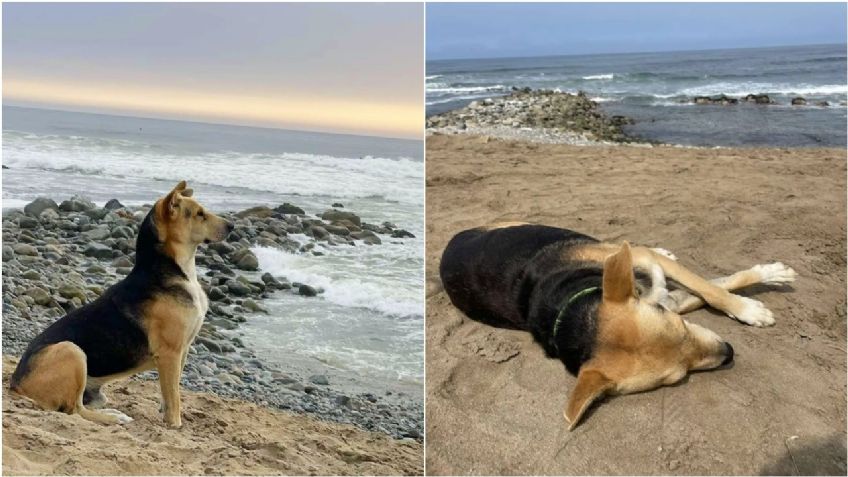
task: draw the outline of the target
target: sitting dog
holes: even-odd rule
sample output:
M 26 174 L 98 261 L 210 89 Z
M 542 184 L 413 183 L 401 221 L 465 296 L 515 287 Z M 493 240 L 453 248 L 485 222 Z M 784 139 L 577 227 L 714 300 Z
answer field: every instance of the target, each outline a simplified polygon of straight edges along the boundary
M 85 405 L 100 406 L 106 402 L 100 390 L 104 383 L 154 368 L 158 370 L 164 419 L 169 426 L 181 427 L 179 383 L 189 347 L 199 331 L 208 307 L 208 298 L 198 282 L 195 267 L 195 253 L 200 242 L 222 241 L 234 227 L 229 222 L 207 211 L 191 197 L 192 193 L 183 180 L 169 194 L 158 200 L 140 225 L 136 246 L 135 266 L 127 277 L 110 287 L 96 300 L 72 311 L 48 327 L 31 342 L 21 358 L 11 378 L 10 386 L 12 390 L 32 399 L 45 409 L 78 414 L 86 419 L 105 424 L 127 423 L 133 419 L 114 409 L 89 410 Z
M 633 393 L 675 383 L 683 379 L 689 371 L 713 369 L 732 362 L 734 353 L 732 346 L 710 330 L 685 320 L 680 316 L 707 304 L 751 326 L 769 326 L 774 324 L 773 314 L 758 301 L 729 292 L 755 284 L 777 285 L 792 282 L 797 274 L 782 263 L 758 265 L 730 276 L 709 281 L 681 266 L 670 252 L 662 249 L 609 244 L 570 230 L 522 223 L 503 223 L 459 232 L 448 244 L 441 259 L 440 279 L 453 304 L 471 318 L 485 323 L 530 331 L 549 357 L 558 358 L 577 379 L 564 411 L 570 430 L 574 428 L 590 404 L 603 395 Z M 668 292 L 666 277 L 679 284 L 680 288 Z

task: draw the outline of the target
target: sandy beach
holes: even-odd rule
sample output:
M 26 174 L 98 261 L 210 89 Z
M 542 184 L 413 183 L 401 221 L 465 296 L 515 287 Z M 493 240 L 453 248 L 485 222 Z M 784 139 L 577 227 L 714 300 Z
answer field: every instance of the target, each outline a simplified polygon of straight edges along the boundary
M 78 416 L 40 410 L 28 399 L 3 392 L 3 474 L 8 475 L 319 475 L 417 475 L 422 473 L 422 445 L 412 440 L 395 440 L 383 434 L 363 431 L 351 426 L 325 422 L 309 417 L 267 409 L 253 404 L 205 393 L 183 392 L 183 429 L 175 430 L 164 426 L 158 412 L 158 383 L 133 380 L 114 384 L 108 390 L 111 405 L 133 415 L 136 420 L 125 426 L 105 426 L 87 421 Z M 3 357 L 3 387 L 8 390 L 8 379 L 16 363 L 15 358 Z
M 494 328 L 471 321 L 453 307 L 444 292 L 431 293 L 427 300 L 427 474 L 773 474 L 786 475 L 846 473 L 846 260 L 845 149 L 822 149 L 633 147 L 583 147 L 515 142 L 468 135 L 430 135 L 427 141 L 427 280 L 436 276 L 441 252 L 455 232 L 495 221 L 527 221 L 574 229 L 601 239 L 665 247 L 677 255 L 682 264 L 711 279 L 764 262 L 782 261 L 797 270 L 800 278 L 787 289 L 752 288 L 742 293 L 762 301 L 776 315 L 776 326 L 763 329 L 750 328 L 708 308 L 696 311 L 687 318 L 710 328 L 735 346 L 737 358 L 732 368 L 690 375 L 682 384 L 639 394 L 610 398 L 592 408 L 582 424 L 569 433 L 561 414 L 574 380 L 558 361 L 547 359 L 528 333 Z

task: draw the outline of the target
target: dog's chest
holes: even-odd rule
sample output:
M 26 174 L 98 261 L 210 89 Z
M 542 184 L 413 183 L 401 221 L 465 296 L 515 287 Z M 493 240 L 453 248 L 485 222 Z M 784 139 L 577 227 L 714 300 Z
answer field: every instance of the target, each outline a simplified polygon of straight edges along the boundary
M 186 325 L 190 343 L 195 338 L 199 331 L 208 310 L 208 297 L 195 277 L 194 279 L 188 281 L 185 285 L 185 287 L 192 299 L 193 306 L 191 316 L 188 316 Z

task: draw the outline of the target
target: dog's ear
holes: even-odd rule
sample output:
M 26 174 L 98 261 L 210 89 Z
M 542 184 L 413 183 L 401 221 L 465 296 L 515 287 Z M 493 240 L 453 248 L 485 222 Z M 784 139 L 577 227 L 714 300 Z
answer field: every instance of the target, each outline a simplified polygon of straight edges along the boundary
M 569 431 L 574 429 L 585 412 L 595 400 L 601 397 L 609 390 L 613 388 L 614 383 L 610 380 L 600 371 L 596 369 L 584 369 L 579 372 L 576 384 L 570 395 L 568 403 L 564 411 L 564 416 L 569 425 Z
M 181 200 L 183 191 L 185 191 L 187 185 L 186 181 L 180 181 L 175 187 L 163 200 L 163 210 L 166 217 L 172 218 L 175 216 Z
M 607 257 L 604 263 L 603 276 L 603 300 L 611 302 L 623 302 L 631 297 L 636 296 L 635 281 L 631 250 L 627 241 L 623 241 L 620 250 L 614 254 Z

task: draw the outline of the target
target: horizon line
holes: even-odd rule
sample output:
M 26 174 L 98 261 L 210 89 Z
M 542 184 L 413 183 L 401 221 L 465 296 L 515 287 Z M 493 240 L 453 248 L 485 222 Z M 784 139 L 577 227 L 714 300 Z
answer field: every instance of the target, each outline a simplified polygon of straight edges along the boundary
M 2 100 L 2 107 L 11 107 L 15 108 L 66 113 L 73 113 L 136 119 L 141 119 L 161 121 L 170 121 L 208 125 L 238 127 L 279 131 L 334 135 L 343 136 L 350 136 L 392 140 L 423 142 L 424 138 L 417 138 L 397 136 L 384 136 L 373 134 L 360 134 L 356 133 L 321 130 L 289 128 L 222 122 L 206 121 L 168 117 L 146 116 L 132 115 L 124 113 L 96 112 L 89 110 L 62 109 L 54 107 L 44 107 L 28 105 L 14 104 L 10 101 Z
M 813 46 L 843 46 L 848 45 L 848 41 L 843 43 L 818 43 L 788 44 L 761 46 L 727 47 L 728 48 L 705 48 L 691 49 L 669 50 L 655 50 L 635 51 L 592 53 L 569 53 L 557 54 L 505 56 L 458 57 L 426 59 L 426 62 L 447 61 L 489 60 L 523 59 L 534 58 L 569 57 L 615 55 L 648 54 L 669 53 L 698 52 L 736 50 L 766 49 Z

